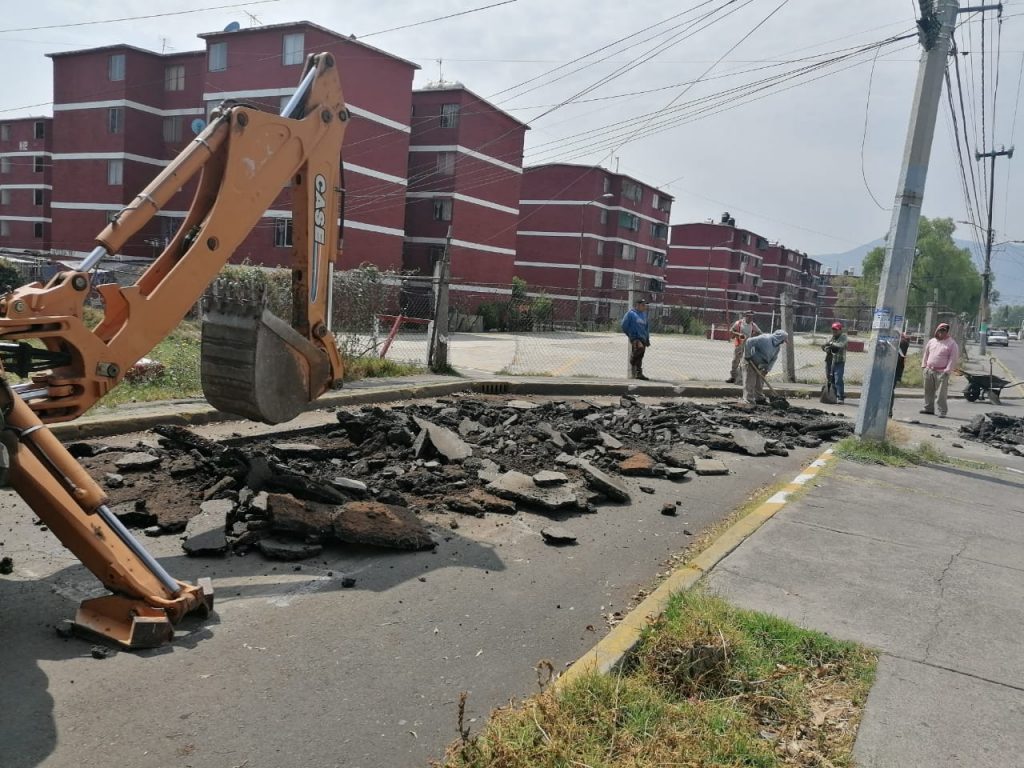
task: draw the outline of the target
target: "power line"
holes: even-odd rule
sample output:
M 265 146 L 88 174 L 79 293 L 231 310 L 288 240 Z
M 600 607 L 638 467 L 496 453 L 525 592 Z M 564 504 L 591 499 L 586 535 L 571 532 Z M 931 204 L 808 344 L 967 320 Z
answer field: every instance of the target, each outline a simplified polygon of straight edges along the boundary
M 369 37 L 411 28 L 466 15 L 493 8 L 517 2 L 519 0 L 502 0 L 502 1 L 442 16 L 376 31 L 356 36 L 356 39 L 363 39 Z
M 193 9 L 145 15 L 83 22 L 78 22 L 17 28 L 0 29 L 0 34 L 14 32 L 33 31 L 88 26 L 175 16 L 246 6 L 279 2 L 281 0 L 248 0 L 247 2 Z

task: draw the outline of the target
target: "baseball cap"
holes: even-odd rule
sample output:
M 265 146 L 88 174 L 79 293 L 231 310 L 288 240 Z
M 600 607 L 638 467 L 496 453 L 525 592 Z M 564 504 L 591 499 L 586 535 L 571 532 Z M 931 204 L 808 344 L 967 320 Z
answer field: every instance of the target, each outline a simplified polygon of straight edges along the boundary
M 832 330 L 842 330 L 843 325 L 839 322 L 836 322 L 831 325 Z

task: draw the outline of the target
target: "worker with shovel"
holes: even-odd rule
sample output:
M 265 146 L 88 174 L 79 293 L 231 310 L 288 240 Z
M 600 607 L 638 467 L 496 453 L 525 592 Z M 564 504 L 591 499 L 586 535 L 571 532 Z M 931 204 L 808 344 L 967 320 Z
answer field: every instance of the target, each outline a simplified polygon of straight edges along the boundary
M 763 394 L 765 379 L 778 358 L 781 345 L 788 341 L 788 333 L 781 329 L 769 334 L 760 334 L 747 339 L 744 345 L 744 352 L 745 364 L 743 387 L 743 400 L 751 405 L 767 401 Z

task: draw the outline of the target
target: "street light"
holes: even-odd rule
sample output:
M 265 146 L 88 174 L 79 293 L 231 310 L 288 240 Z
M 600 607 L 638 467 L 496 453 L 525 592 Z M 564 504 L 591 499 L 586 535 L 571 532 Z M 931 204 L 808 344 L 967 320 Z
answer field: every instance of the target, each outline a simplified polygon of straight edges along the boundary
M 583 279 L 583 261 L 585 229 L 584 215 L 587 207 L 603 199 L 609 199 L 615 197 L 611 192 L 603 194 L 598 198 L 585 202 L 581 205 L 580 220 L 580 232 L 579 236 L 577 290 L 575 320 L 576 329 L 579 330 L 581 323 L 581 310 Z

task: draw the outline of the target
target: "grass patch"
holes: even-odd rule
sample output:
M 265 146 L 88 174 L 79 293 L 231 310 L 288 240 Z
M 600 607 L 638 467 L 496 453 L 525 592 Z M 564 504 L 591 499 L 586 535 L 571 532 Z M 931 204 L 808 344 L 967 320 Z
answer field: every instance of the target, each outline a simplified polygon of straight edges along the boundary
M 200 397 L 202 393 L 200 378 L 200 355 L 201 325 L 194 321 L 184 321 L 163 340 L 157 344 L 148 356 L 164 364 L 164 371 L 150 380 L 137 382 L 123 381 L 100 401 L 100 406 L 115 407 L 126 403 Z
M 633 767 L 642 766 L 848 766 L 863 706 L 874 677 L 876 656 L 865 648 L 805 630 L 767 615 L 736 609 L 719 599 L 695 589 L 675 596 L 662 619 L 650 628 L 622 674 L 613 676 L 594 674 L 557 689 L 548 689 L 520 705 L 497 710 L 482 733 L 472 738 L 459 722 L 462 738 L 450 747 L 442 765 L 446 768 L 559 768 L 571 766 Z
M 950 459 L 944 454 L 933 447 L 930 443 L 924 442 L 915 447 L 902 447 L 890 441 L 865 440 L 854 437 L 846 437 L 834 446 L 835 455 L 860 463 L 885 465 L 900 467 L 930 463 L 950 463 Z
M 100 406 L 113 407 L 128 403 L 203 397 L 200 375 L 201 326 L 199 322 L 185 320 L 147 355 L 164 365 L 164 372 L 146 381 L 123 381 L 100 401 Z M 344 381 L 352 381 L 369 378 L 409 376 L 425 372 L 421 366 L 368 357 L 344 359 Z
M 344 363 L 344 381 L 354 381 L 367 378 L 399 377 L 416 375 L 425 372 L 423 367 L 413 364 L 395 362 L 390 360 L 370 357 L 363 358 L 345 358 Z

